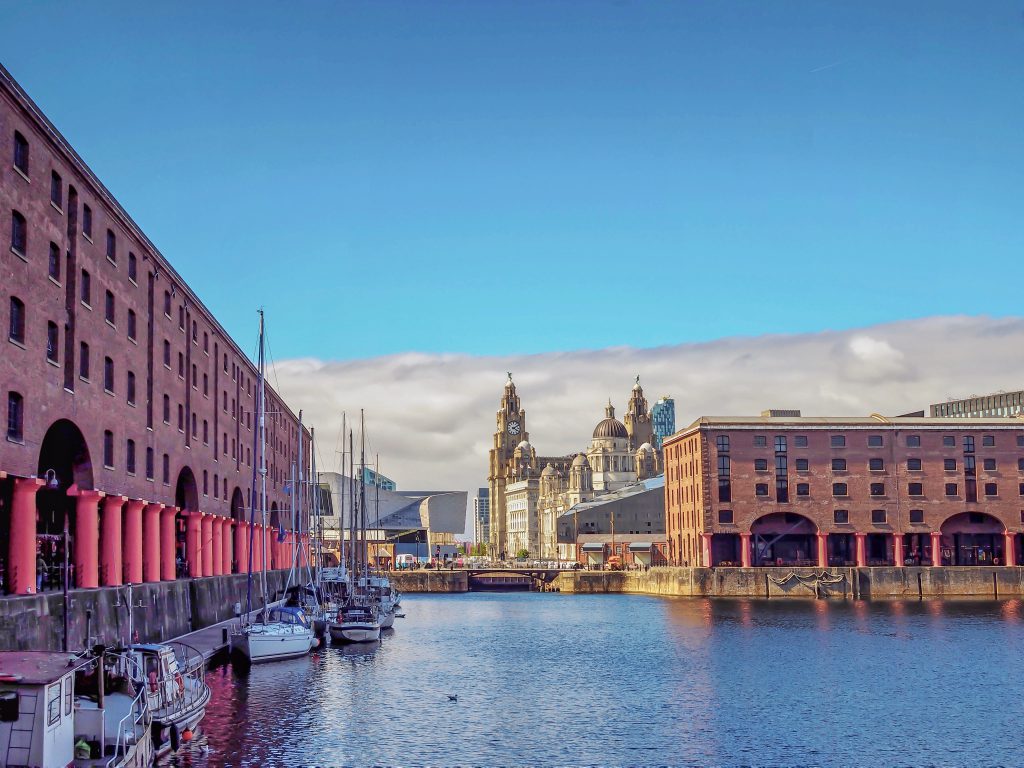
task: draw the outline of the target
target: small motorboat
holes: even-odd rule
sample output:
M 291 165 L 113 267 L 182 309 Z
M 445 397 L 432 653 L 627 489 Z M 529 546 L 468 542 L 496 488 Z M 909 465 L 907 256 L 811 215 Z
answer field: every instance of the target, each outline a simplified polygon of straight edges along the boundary
M 376 606 L 350 605 L 339 609 L 334 621 L 330 622 L 328 630 L 333 641 L 345 643 L 372 642 L 380 640 L 381 626 Z

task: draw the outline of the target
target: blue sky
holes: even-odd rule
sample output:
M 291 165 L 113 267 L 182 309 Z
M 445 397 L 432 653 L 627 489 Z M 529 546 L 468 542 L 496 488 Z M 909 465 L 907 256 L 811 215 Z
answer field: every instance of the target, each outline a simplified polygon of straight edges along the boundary
M 255 333 L 254 307 L 266 306 L 276 358 L 311 355 L 340 360 L 409 351 L 505 355 L 621 345 L 654 346 L 762 333 L 797 333 L 942 314 L 1019 315 L 1024 107 L 1024 19 L 1020 3 L 878 2 L 410 2 L 235 3 L 2 3 L 3 62 L 245 348 Z

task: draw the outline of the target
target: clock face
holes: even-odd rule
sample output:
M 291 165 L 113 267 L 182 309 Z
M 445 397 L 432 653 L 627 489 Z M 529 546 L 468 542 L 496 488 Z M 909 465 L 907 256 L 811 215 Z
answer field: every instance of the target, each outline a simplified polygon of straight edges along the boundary
M 510 421 L 507 425 L 507 430 L 510 435 L 519 435 L 521 427 L 518 421 Z

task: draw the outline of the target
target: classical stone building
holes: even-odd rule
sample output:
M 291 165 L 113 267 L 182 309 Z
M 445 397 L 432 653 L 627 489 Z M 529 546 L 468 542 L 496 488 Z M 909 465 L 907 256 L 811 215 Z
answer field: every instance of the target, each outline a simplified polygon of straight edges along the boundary
M 651 416 L 638 376 L 627 405 L 624 423 L 615 418 L 615 410 L 610 401 L 605 408 L 605 416 L 593 430 L 590 446 L 583 452 L 566 456 L 538 456 L 530 442 L 525 427 L 525 414 L 510 374 L 497 416 L 497 429 L 490 455 L 489 485 L 491 518 L 490 553 L 498 558 L 512 557 L 524 549 L 535 557 L 555 560 L 558 556 L 557 518 L 574 505 L 620 489 L 661 473 L 661 454 L 652 444 L 654 434 Z

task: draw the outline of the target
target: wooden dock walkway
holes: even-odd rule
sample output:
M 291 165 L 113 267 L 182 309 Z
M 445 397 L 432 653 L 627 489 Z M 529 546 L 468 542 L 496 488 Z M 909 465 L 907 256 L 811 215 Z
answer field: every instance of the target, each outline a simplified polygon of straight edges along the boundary
M 228 620 L 188 633 L 172 639 L 192 647 L 202 654 L 205 661 L 221 653 L 226 653 L 228 649 L 228 640 L 231 628 L 239 623 L 239 617 L 234 617 Z M 257 610 L 249 614 L 250 619 L 257 617 L 261 611 Z M 270 604 L 270 608 L 278 605 L 281 601 Z

